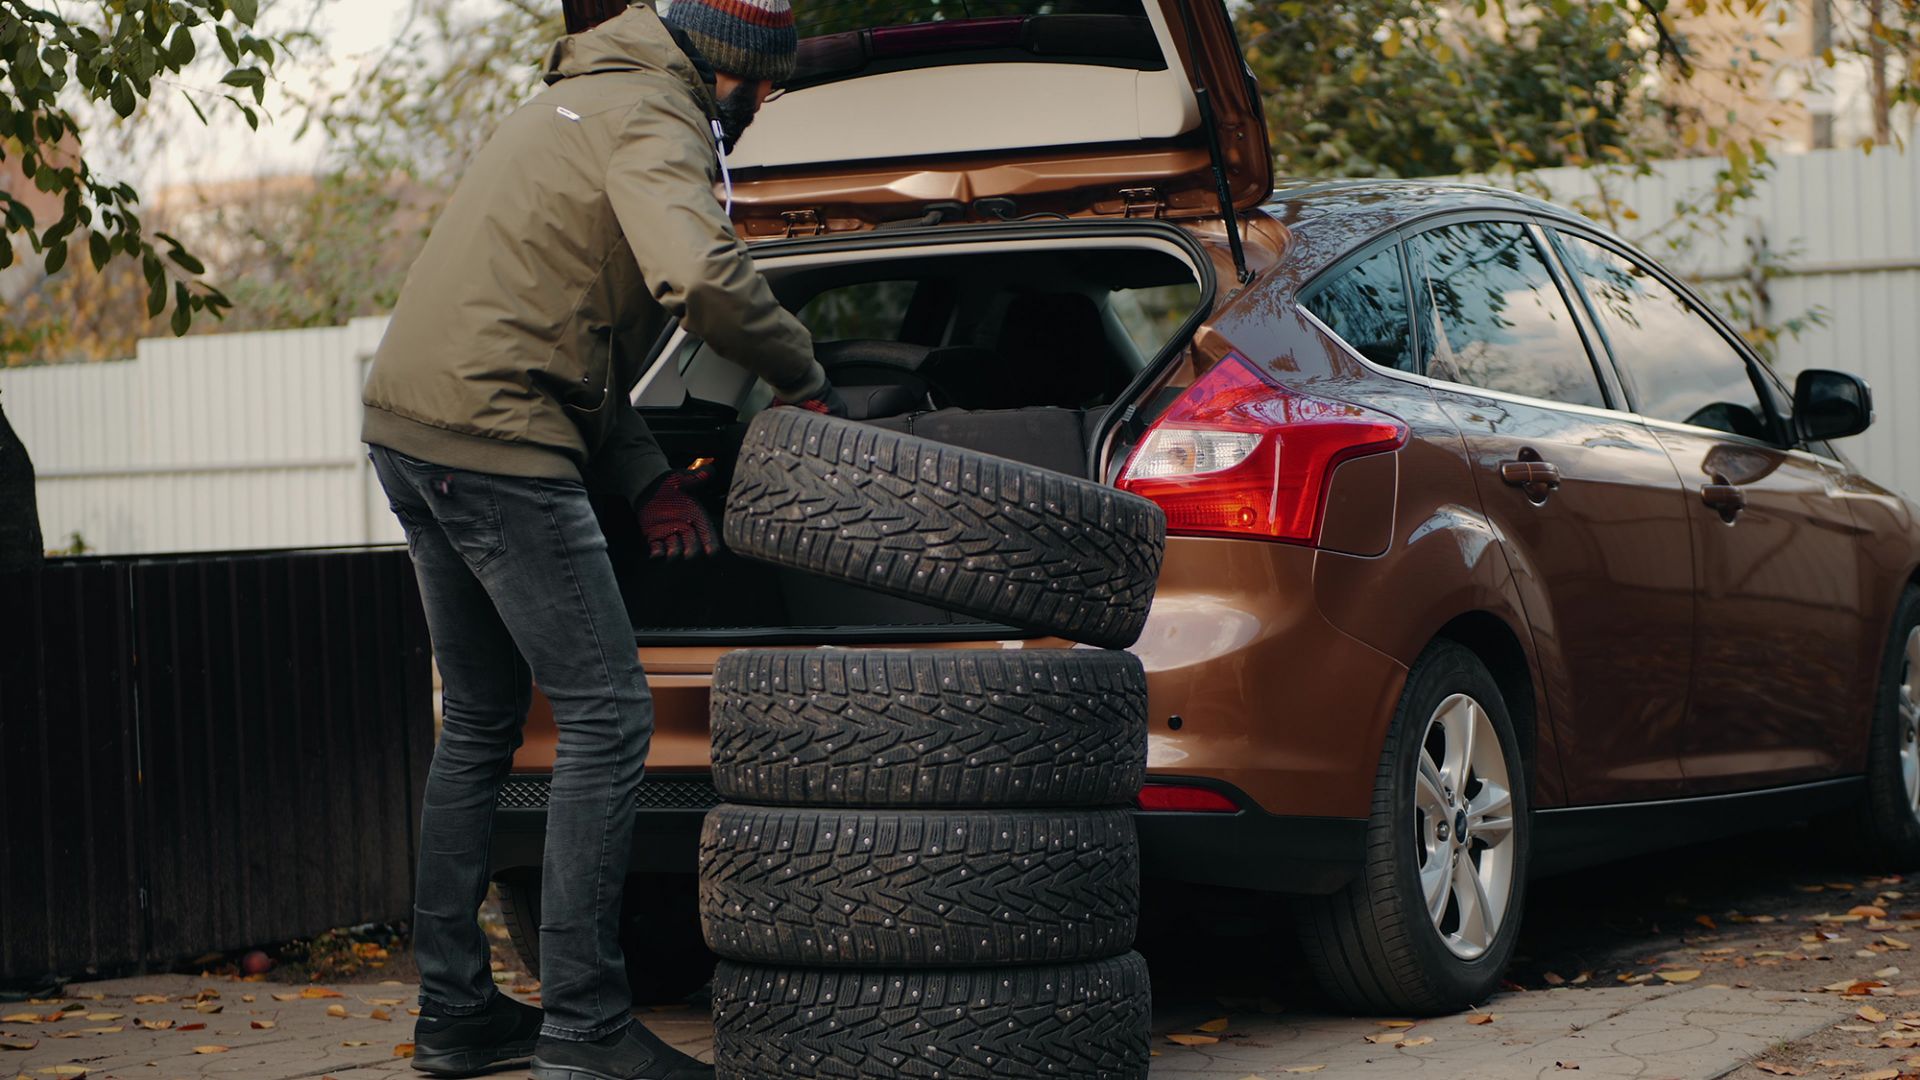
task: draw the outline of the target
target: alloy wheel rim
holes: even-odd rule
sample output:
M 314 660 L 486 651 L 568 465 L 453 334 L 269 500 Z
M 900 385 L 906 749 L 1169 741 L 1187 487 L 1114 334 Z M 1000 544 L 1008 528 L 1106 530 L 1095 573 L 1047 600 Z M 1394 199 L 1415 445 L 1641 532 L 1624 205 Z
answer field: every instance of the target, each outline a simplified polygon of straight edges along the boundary
M 1456 694 L 1441 702 L 1429 719 L 1416 757 L 1413 810 L 1419 885 L 1427 913 L 1448 950 L 1461 959 L 1473 960 L 1488 952 L 1508 915 L 1514 890 L 1514 826 L 1511 781 L 1499 740 L 1485 709 L 1469 695 Z M 1920 783 L 1920 745 L 1914 745 L 1915 780 Z M 1920 634 L 1909 642 L 1909 666 L 1920 644 Z
M 1899 761 L 1909 812 L 1920 818 L 1920 688 L 1916 688 L 1916 679 L 1920 679 L 1920 626 L 1910 631 L 1905 645 L 1901 675 L 1897 690 L 1896 707 L 1900 741 Z

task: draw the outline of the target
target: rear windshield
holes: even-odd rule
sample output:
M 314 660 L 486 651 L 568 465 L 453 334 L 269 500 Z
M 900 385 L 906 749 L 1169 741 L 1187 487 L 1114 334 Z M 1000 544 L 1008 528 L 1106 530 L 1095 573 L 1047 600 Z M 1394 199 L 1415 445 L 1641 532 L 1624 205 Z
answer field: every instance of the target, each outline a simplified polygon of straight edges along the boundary
M 1142 0 L 816 0 L 793 5 L 801 42 L 796 73 L 790 85 L 795 88 L 909 68 L 964 63 L 1007 62 L 1085 63 L 1159 71 L 1166 64 Z

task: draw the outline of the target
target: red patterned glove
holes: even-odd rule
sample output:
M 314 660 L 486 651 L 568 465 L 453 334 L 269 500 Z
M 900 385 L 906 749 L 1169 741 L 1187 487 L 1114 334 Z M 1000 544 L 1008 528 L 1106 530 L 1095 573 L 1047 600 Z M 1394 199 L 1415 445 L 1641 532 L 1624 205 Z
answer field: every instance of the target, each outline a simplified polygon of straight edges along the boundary
M 713 521 L 704 507 L 693 495 L 713 479 L 713 469 L 704 467 L 696 470 L 682 470 L 668 474 L 656 487 L 640 508 L 639 515 L 642 532 L 647 542 L 650 557 L 689 560 L 717 555 L 721 549 Z
M 843 418 L 848 416 L 848 407 L 844 399 L 835 390 L 830 383 L 822 384 L 821 389 L 812 397 L 791 403 L 791 406 L 824 415 L 829 415 Z

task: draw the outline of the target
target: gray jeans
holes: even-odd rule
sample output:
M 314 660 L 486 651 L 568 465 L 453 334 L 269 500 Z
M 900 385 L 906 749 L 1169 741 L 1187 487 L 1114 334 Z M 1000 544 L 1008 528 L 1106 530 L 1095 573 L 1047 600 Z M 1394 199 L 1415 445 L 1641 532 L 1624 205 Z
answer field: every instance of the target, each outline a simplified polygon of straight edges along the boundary
M 540 957 L 545 1036 L 574 1040 L 598 1039 L 628 1024 L 631 1004 L 619 939 L 621 902 L 635 818 L 634 801 L 654 727 L 652 702 L 603 535 L 580 482 L 496 476 L 425 464 L 379 446 L 370 456 L 409 541 L 443 685 L 444 726 L 432 760 L 423 804 L 414 932 L 423 1001 L 452 1016 L 483 1009 L 494 994 L 487 940 L 476 921 L 488 883 L 489 850 L 497 796 L 520 740 L 534 679 L 552 703 L 558 738 L 549 802 L 541 906 Z

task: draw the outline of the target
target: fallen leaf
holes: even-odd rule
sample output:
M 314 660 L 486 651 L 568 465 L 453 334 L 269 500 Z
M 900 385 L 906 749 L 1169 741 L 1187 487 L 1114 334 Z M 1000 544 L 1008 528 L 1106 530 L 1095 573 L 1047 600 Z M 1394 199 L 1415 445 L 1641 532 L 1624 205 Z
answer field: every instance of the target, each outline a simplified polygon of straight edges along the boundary
M 1399 1033 L 1390 1031 L 1366 1036 L 1365 1041 L 1378 1045 L 1396 1043 L 1403 1037 Z
M 114 1025 L 110 1026 L 94 1027 L 80 1029 L 83 1034 L 116 1034 L 121 1033 L 125 1028 L 121 1025 Z
M 413 1058 L 415 1050 L 415 1044 L 411 1042 L 398 1043 L 394 1048 L 393 1052 L 393 1056 L 399 1058 Z
M 1888 1017 L 1885 1013 L 1871 1006 L 1863 1006 L 1855 1014 L 1858 1018 L 1873 1024 L 1883 1023 Z
M 1872 905 L 1859 905 L 1850 909 L 1847 914 L 1866 917 L 1883 918 L 1887 915 L 1886 909 Z
M 351 1040 L 340 1043 L 344 1047 L 353 1048 L 362 1047 L 370 1045 L 369 1041 L 359 1040 Z
M 1328 1067 L 1323 1064 L 1314 1064 L 1289 1067 L 1282 1070 L 1285 1074 L 1306 1074 L 1315 1073 L 1323 1070 Z
M 1865 1063 L 1860 1059 L 1823 1059 L 1814 1062 L 1816 1067 L 1825 1068 L 1840 1068 L 1857 1066 Z
M 164 994 L 147 994 L 135 996 L 132 1000 L 134 1004 L 142 1005 L 159 1004 L 168 1002 L 171 996 Z
M 1555 1068 L 1563 1070 L 1577 1070 L 1581 1067 L 1577 1063 L 1564 1061 L 1555 1061 Z
M 251 1020 L 250 1027 L 255 1030 L 268 1030 L 272 1029 L 276 1026 L 276 1022 L 271 1020 Z
M 391 1021 L 390 1014 L 384 1009 L 375 1008 L 371 1012 L 368 1019 L 380 1021 Z M 1216 1021 L 1221 1024 L 1221 1028 L 1214 1028 L 1204 1024 L 1200 1030 L 1215 1031 L 1224 1029 L 1225 1021 Z
M 1435 1041 L 1433 1037 L 1429 1036 L 1422 1036 L 1404 1040 L 1396 1044 L 1396 1048 L 1404 1048 L 1415 1047 L 1430 1044 Z
M 34 1049 L 39 1043 L 35 1040 L 5 1036 L 0 1036 L 0 1050 L 15 1051 L 26 1051 Z
M 1695 922 L 1700 925 L 1709 930 L 1718 930 L 1717 924 L 1711 916 L 1703 914 L 1695 917 Z
M 206 1023 L 192 1023 L 179 1026 L 178 1031 L 185 1032 L 201 1030 L 206 1028 Z
M 1700 977 L 1702 973 L 1700 970 L 1690 969 L 1686 970 L 1662 971 L 1656 973 L 1658 977 L 1669 983 L 1683 983 L 1690 982 Z
M 176 1024 L 173 1020 L 145 1020 L 135 1019 L 135 1026 L 147 1030 L 169 1030 Z
M 17 1013 L 0 1017 L 0 1022 L 37 1024 L 41 1022 L 41 1018 L 38 1014 L 26 1013 Z
M 204 1045 L 194 1047 L 194 1053 L 206 1055 L 224 1053 L 229 1051 L 229 1047 L 221 1045 Z
M 1867 1033 L 1876 1030 L 1872 1026 L 1853 1024 L 1840 1024 L 1836 1026 L 1836 1030 L 1851 1033 Z
M 71 1065 L 59 1065 L 40 1069 L 37 1071 L 42 1075 L 74 1078 L 88 1076 L 88 1071 L 85 1066 Z
M 1189 1047 L 1214 1044 L 1220 1041 L 1217 1037 L 1209 1035 L 1178 1033 L 1167 1035 L 1167 1040 L 1177 1045 Z
M 1886 1068 L 1856 1075 L 1852 1080 L 1898 1080 L 1901 1071 L 1897 1068 Z
M 380 1006 L 399 1006 L 404 1004 L 404 999 L 398 998 L 374 998 L 370 999 L 366 999 L 369 1004 Z
M 1560 986 L 1565 984 L 1565 978 L 1554 972 L 1549 971 L 1543 974 L 1542 979 L 1548 986 Z
M 319 999 L 340 998 L 344 996 L 341 992 L 326 987 L 306 987 L 300 993 L 300 997 L 307 999 Z
M 217 1002 L 209 1001 L 204 1001 L 197 1004 L 195 1007 L 198 1012 L 204 1014 L 220 1014 L 223 1010 L 223 1006 Z
M 302 994 L 295 992 L 293 993 L 274 993 L 270 996 L 277 1002 L 289 1002 L 300 999 Z
M 1467 1023 L 1473 1025 L 1483 1025 L 1490 1024 L 1498 1018 L 1497 1014 L 1483 1013 L 1468 1018 Z
M 1775 1075 L 1788 1076 L 1800 1076 L 1805 1075 L 1804 1070 L 1788 1065 L 1765 1061 L 1758 1061 L 1753 1064 L 1758 1070 Z
M 1377 1026 L 1387 1028 L 1402 1029 L 1414 1027 L 1415 1022 L 1408 1020 L 1382 1020 L 1376 1022 Z
M 342 1005 L 329 1005 L 326 1010 L 326 1014 L 331 1017 L 340 1018 L 347 1018 L 349 1014 L 346 1008 Z

